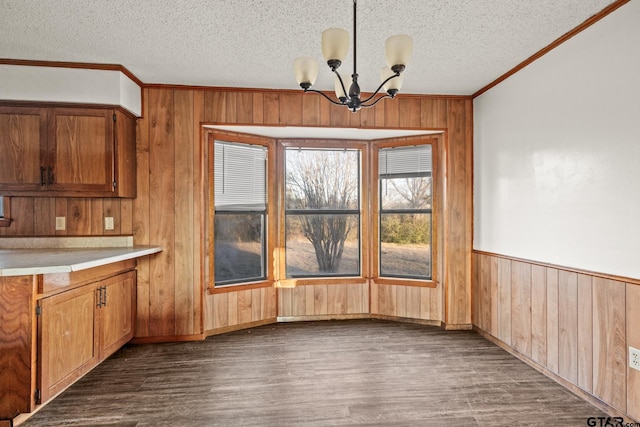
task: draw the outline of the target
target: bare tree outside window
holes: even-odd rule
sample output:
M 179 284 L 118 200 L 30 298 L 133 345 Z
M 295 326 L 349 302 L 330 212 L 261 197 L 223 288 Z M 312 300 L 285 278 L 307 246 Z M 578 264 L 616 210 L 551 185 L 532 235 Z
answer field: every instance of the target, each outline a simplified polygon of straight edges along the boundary
M 291 276 L 334 275 L 358 275 L 360 263 L 359 256 L 359 193 L 360 189 L 359 152 L 355 150 L 342 150 L 299 149 L 286 149 L 286 228 L 287 250 L 287 273 Z

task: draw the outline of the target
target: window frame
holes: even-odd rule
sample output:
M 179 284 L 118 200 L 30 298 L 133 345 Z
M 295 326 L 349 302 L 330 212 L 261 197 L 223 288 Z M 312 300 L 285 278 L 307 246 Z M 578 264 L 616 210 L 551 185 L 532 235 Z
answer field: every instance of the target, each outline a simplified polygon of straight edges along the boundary
M 292 287 L 304 285 L 362 284 L 369 280 L 373 284 L 414 286 L 436 288 L 441 277 L 444 240 L 440 238 L 440 220 L 443 216 L 444 207 L 440 205 L 444 188 L 444 167 L 441 163 L 445 134 L 422 135 L 418 136 L 370 140 L 295 138 L 278 139 L 217 129 L 206 129 L 204 139 L 206 143 L 203 150 L 203 184 L 206 190 L 202 194 L 203 204 L 208 209 L 202 222 L 205 229 L 202 239 L 207 250 L 203 255 L 204 277 L 210 294 L 231 292 L 268 287 Z M 307 148 L 340 149 L 350 148 L 360 150 L 360 258 L 360 276 L 348 276 L 286 277 L 285 194 L 285 149 L 298 146 Z M 261 145 L 267 147 L 267 174 L 266 253 L 266 280 L 216 286 L 212 280 L 215 271 L 214 258 L 214 203 L 213 144 L 216 139 L 228 141 Z M 432 144 L 432 280 L 413 279 L 379 276 L 379 186 L 378 167 L 379 149 L 395 146 L 423 144 Z
M 207 179 L 206 204 L 207 208 L 206 241 L 207 250 L 205 263 L 208 267 L 206 277 L 209 293 L 222 293 L 273 286 L 274 280 L 274 258 L 276 235 L 277 212 L 274 192 L 276 187 L 275 182 L 276 172 L 275 167 L 275 141 L 270 138 L 247 134 L 215 130 L 210 130 L 206 139 Z M 266 148 L 267 160 L 265 182 L 266 180 L 267 201 L 264 217 L 263 234 L 264 244 L 263 251 L 265 270 L 265 277 L 257 280 L 250 280 L 216 285 L 215 280 L 215 196 L 215 176 L 214 171 L 215 155 L 214 145 L 216 140 L 220 141 L 261 146 Z
M 438 150 L 440 138 L 435 136 L 421 136 L 413 138 L 378 140 L 373 141 L 371 148 L 372 171 L 371 178 L 371 211 L 372 225 L 371 277 L 375 284 L 388 284 L 436 288 L 439 278 L 439 245 L 438 232 L 440 205 L 440 179 Z M 431 207 L 431 278 L 427 279 L 387 276 L 382 276 L 380 272 L 381 267 L 380 254 L 380 189 L 381 181 L 379 177 L 379 153 L 381 149 L 413 146 L 425 144 L 431 145 L 432 164 L 431 179 L 432 194 Z
M 370 153 L 368 141 L 344 139 L 303 139 L 291 138 L 289 139 L 278 139 L 278 180 L 279 206 L 278 213 L 279 217 L 278 244 L 279 251 L 278 268 L 279 272 L 278 279 L 280 286 L 285 287 L 302 285 L 333 284 L 352 284 L 361 283 L 369 277 L 370 265 L 369 259 L 370 247 L 370 220 L 368 212 L 370 203 L 369 191 L 370 163 Z M 291 277 L 287 276 L 286 256 L 286 206 L 285 202 L 286 186 L 285 171 L 286 167 L 286 150 L 299 147 L 304 149 L 333 150 L 341 150 L 350 149 L 359 151 L 359 170 L 360 174 L 359 203 L 358 209 L 359 221 L 358 229 L 359 239 L 360 270 L 358 275 L 334 275 L 302 276 Z

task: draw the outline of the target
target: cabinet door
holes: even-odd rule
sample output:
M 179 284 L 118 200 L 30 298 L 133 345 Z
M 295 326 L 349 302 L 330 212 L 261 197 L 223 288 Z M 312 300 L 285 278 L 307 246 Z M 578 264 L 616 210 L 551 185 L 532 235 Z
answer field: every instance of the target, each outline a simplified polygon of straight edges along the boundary
M 44 188 L 44 170 L 40 168 L 45 167 L 47 117 L 45 109 L 26 107 L 0 107 L 0 193 L 7 195 L 10 191 L 38 191 Z
M 47 179 L 50 191 L 77 192 L 84 196 L 101 195 L 114 191 L 114 127 L 113 110 L 53 108 L 50 113 L 49 122 L 49 163 L 52 169 L 47 171 Z
M 73 382 L 97 364 L 99 355 L 98 324 L 95 314 L 98 301 L 96 286 L 86 286 L 41 300 L 41 313 L 39 325 L 39 355 L 41 400 L 44 402 Z
M 133 337 L 134 313 L 133 308 L 135 304 L 136 276 L 135 270 L 104 280 L 97 285 L 103 288 L 103 304 L 100 310 L 102 328 L 101 345 L 101 360 L 112 354 Z

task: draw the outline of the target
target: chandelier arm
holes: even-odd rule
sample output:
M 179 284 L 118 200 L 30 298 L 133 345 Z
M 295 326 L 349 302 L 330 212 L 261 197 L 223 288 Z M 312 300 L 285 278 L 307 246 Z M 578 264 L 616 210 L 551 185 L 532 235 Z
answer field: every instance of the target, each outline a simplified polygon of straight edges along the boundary
M 347 99 L 349 99 L 349 95 L 344 84 L 343 80 L 337 70 L 333 70 L 336 75 L 339 81 L 342 88 L 344 94 Z
M 316 93 L 321 95 L 326 99 L 332 103 L 336 105 L 345 105 L 344 103 L 336 101 L 331 98 L 321 91 L 312 89 L 308 89 L 303 92 L 311 92 Z
M 393 75 L 384 80 L 378 87 L 371 96 L 361 102 L 365 103 L 369 101 L 374 98 L 387 82 L 394 78 L 401 76 L 399 75 L 401 74 L 397 73 Z
M 377 104 L 380 100 L 387 98 L 393 98 L 395 97 L 388 94 L 386 94 L 378 98 L 373 102 L 370 104 L 361 104 L 361 107 L 366 108 L 372 107 Z M 367 99 L 371 99 L 371 97 Z

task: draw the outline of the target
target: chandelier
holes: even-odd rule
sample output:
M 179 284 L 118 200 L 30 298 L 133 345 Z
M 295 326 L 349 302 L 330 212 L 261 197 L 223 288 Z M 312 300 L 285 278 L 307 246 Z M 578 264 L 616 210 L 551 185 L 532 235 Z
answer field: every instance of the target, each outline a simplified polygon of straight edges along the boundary
M 318 63 L 314 57 L 299 57 L 294 60 L 294 73 L 297 81 L 304 92 L 311 92 L 318 93 L 335 105 L 345 106 L 354 113 L 364 107 L 372 107 L 382 99 L 387 98 L 394 98 L 402 86 L 403 80 L 402 74 L 412 55 L 413 41 L 410 36 L 401 34 L 389 37 L 385 43 L 385 53 L 387 65 L 381 69 L 381 83 L 372 95 L 361 100 L 361 91 L 358 82 L 356 55 L 357 51 L 356 40 L 356 24 L 357 0 L 353 0 L 353 73 L 351 77 L 351 84 L 347 92 L 342 76 L 337 71 L 347 55 L 349 44 L 349 34 L 346 30 L 339 28 L 328 28 L 322 32 L 322 49 L 323 55 L 331 71 L 335 73 L 335 92 L 337 100 L 333 99 L 321 91 L 311 89 L 318 75 Z M 382 88 L 386 93 L 376 98 Z

